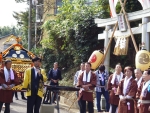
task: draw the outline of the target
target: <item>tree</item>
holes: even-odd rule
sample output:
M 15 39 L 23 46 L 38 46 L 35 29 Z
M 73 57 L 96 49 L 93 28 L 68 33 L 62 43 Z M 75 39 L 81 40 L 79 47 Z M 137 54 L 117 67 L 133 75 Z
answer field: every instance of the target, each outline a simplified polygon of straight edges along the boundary
M 87 61 L 92 52 L 97 49 L 103 49 L 103 41 L 98 41 L 97 37 L 99 33 L 103 31 L 103 29 L 102 28 L 98 28 L 94 22 L 95 17 L 96 18 L 109 18 L 110 16 L 110 12 L 109 7 L 108 0 L 100 0 L 96 2 L 89 6 L 85 4 L 85 0 L 73 0 L 71 3 L 70 0 L 64 0 L 63 3 L 62 7 L 59 8 L 59 14 L 57 14 L 55 20 L 50 20 L 44 23 L 43 28 L 48 32 L 49 36 L 50 37 L 44 38 L 43 37 L 42 43 L 45 47 L 48 52 L 48 47 L 50 52 L 51 50 L 51 56 L 53 53 L 56 57 L 55 61 L 60 61 L 61 65 L 67 67 L 73 67 L 77 65 L 79 65 L 79 63 L 83 61 Z M 134 63 L 135 51 L 132 43 L 130 39 L 129 46 L 128 56 L 114 56 L 112 52 L 111 54 L 111 67 L 115 67 L 116 62 L 121 62 L 125 67 L 125 65 L 129 65 L 134 66 Z M 138 1 L 132 0 L 127 0 L 127 2 L 125 8 L 127 12 L 131 12 L 135 11 L 140 10 L 142 9 L 140 3 L 139 5 Z M 119 2 L 118 3 L 117 9 L 119 13 L 121 8 Z M 140 22 L 132 22 L 131 27 L 136 25 Z M 111 50 L 111 52 L 114 47 L 115 43 L 115 41 L 112 42 Z M 139 36 L 138 34 L 136 39 L 136 43 L 139 44 Z M 48 57 L 48 55 L 44 54 L 44 55 Z M 134 51 L 134 53 L 131 52 Z M 130 57 L 131 59 L 128 58 Z
M 15 34 L 13 35 L 19 36 L 20 35 L 19 28 L 18 28 L 14 26 L 8 27 L 10 26 L 3 26 L 5 27 L 0 27 L 0 37 L 5 36 L 11 34 Z
M 108 1 L 106 0 L 102 1 L 100 0 L 90 5 L 87 5 L 85 0 L 73 0 L 71 3 L 70 0 L 64 0 L 63 3 L 62 7 L 59 8 L 59 12 L 56 16 L 55 20 L 48 20 L 48 21 L 44 23 L 43 28 L 48 32 L 48 36 L 47 38 L 43 38 L 42 43 L 45 47 L 45 48 L 49 48 L 49 51 L 51 51 L 51 57 L 53 53 L 56 57 L 57 58 L 55 60 L 59 62 L 60 65 L 61 63 L 61 67 L 65 67 L 70 68 L 78 65 L 82 62 L 86 62 L 91 54 L 94 50 L 103 49 L 103 41 L 98 41 L 98 33 L 102 32 L 103 30 L 102 28 L 98 28 L 94 21 L 95 18 L 105 18 L 109 17 L 109 8 Z M 43 56 L 47 56 L 47 59 L 48 57 L 50 62 L 54 58 L 50 59 L 50 56 L 47 55 L 46 51 Z M 105 9 L 107 10 L 102 10 Z
M 17 21 L 18 26 L 20 27 L 20 31 L 22 32 L 21 34 L 22 42 L 24 43 L 22 43 L 25 48 L 27 48 L 28 42 L 28 27 L 29 29 L 28 24 L 28 18 L 29 14 L 28 9 L 24 12 L 15 12 L 14 11 L 13 16 Z M 35 17 L 35 11 L 33 8 L 32 13 L 32 21 L 31 19 L 32 23 L 31 34 L 31 40 L 32 38 L 31 43 L 31 47 L 33 47 L 35 42 L 34 39 L 35 35 L 34 31 L 35 33 L 34 29 Z
M 18 24 L 18 26 L 19 26 L 22 33 L 21 32 L 22 36 L 21 35 L 22 39 L 23 45 L 26 49 L 28 45 L 28 30 L 29 26 L 28 28 L 28 23 L 29 9 L 25 10 L 27 11 L 21 12 L 15 12 L 13 13 L 13 17 L 17 20 Z M 35 41 L 35 7 L 32 5 L 31 24 L 31 46 L 32 50 L 34 50 L 33 48 L 36 42 Z M 36 38 L 37 36 L 37 41 L 39 42 L 40 38 L 42 34 L 42 31 L 40 27 L 38 25 L 37 30 L 37 34 Z M 26 2 L 28 5 L 29 1 L 30 0 L 14 0 L 18 3 Z M 43 0 L 38 0 L 39 5 L 40 4 L 43 3 Z M 37 43 L 37 48 L 38 46 L 41 47 L 40 43 L 39 43 Z

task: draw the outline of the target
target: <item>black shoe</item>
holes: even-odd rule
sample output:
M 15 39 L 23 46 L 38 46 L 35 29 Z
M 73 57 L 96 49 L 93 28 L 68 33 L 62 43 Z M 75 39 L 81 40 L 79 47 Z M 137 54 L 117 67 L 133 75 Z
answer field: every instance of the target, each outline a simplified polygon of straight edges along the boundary
M 48 103 L 48 100 L 44 101 Z
M 55 100 L 53 103 L 54 104 L 56 104 Z
M 47 101 L 44 101 L 46 102 L 42 102 L 45 104 L 51 104 Z
M 19 100 L 17 97 L 16 100 Z
M 26 100 L 28 100 L 24 97 L 21 99 Z

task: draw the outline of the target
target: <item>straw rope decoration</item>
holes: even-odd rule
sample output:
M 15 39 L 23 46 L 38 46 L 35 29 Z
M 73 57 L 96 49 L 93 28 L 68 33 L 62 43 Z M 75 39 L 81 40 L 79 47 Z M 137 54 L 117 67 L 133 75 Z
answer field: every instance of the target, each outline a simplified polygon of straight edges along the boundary
M 128 46 L 129 38 L 124 36 L 120 36 L 122 37 L 117 37 L 116 46 L 115 44 L 114 53 L 112 54 L 117 55 L 127 55 L 128 50 Z

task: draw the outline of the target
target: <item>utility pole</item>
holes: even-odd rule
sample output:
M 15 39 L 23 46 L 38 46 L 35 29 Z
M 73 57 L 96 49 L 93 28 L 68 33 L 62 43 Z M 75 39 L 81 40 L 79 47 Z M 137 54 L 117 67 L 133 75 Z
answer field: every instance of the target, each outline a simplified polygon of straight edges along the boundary
M 37 4 L 35 4 L 35 8 L 36 12 L 35 17 L 35 48 L 36 50 L 37 37 L 37 14 L 38 16 L 37 12 L 38 14 L 37 8 Z
M 31 48 L 31 21 L 32 7 L 32 0 L 29 0 L 29 10 L 28 23 L 28 49 L 30 52 Z

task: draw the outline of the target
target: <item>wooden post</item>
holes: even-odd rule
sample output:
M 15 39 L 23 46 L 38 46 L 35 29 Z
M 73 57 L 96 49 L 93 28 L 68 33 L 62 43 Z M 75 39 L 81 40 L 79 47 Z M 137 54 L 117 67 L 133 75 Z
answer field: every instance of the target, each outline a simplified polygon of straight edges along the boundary
M 104 54 L 104 57 L 102 59 L 102 63 L 100 64 L 103 64 L 105 59 L 108 52 L 109 47 L 110 49 L 110 44 L 111 44 L 114 34 L 118 26 L 118 21 L 117 21 L 113 30 L 113 32 L 108 44 L 108 45 Z M 125 0 L 124 3 L 125 6 L 127 0 Z M 120 12 L 120 14 L 123 10 L 123 7 Z
M 106 71 L 109 72 L 110 56 L 110 47 L 109 47 L 107 51 L 108 51 L 105 58 L 104 62 L 105 68 Z M 111 26 L 107 25 L 106 27 L 105 25 L 105 29 L 104 33 L 105 35 L 104 48 L 108 46 L 108 42 L 109 42 L 110 39 L 108 37 L 109 30 L 111 29 Z M 104 53 L 105 55 L 105 51 L 104 49 Z M 111 46 L 111 44 L 109 45 L 110 46 Z
M 104 57 L 102 59 L 102 64 L 103 64 L 107 54 L 111 44 L 115 31 L 118 26 L 118 21 L 115 25 L 112 35 L 108 43 L 108 45 L 104 54 Z
M 135 41 L 134 36 L 132 32 L 130 24 L 128 20 L 128 17 L 127 16 L 124 8 L 125 4 L 123 4 L 121 0 L 119 0 L 122 8 L 123 12 L 124 13 L 127 24 L 128 27 L 130 31 L 132 40 L 135 48 L 136 52 L 138 52 L 138 48 Z
M 143 17 L 142 20 L 142 34 L 141 43 L 145 43 L 143 47 L 142 45 L 142 49 L 146 49 L 148 52 L 150 50 L 149 47 L 149 33 L 147 31 L 147 24 L 145 24 L 149 22 L 149 18 L 145 17 Z

